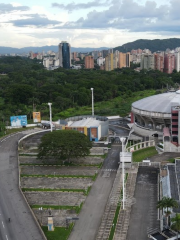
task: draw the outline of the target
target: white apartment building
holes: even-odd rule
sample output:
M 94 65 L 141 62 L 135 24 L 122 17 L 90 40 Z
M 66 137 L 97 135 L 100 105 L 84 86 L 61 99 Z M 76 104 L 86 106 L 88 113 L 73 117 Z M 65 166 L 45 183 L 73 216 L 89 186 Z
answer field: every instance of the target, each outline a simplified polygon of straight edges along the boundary
M 49 58 L 44 58 L 43 61 L 43 65 L 45 68 L 49 68 L 49 64 L 50 66 L 49 62 Z
M 97 59 L 97 64 L 100 66 L 104 65 L 105 59 L 106 58 L 100 57 Z
M 175 53 L 175 69 L 178 71 L 176 72 L 180 72 L 180 51 L 179 51 Z

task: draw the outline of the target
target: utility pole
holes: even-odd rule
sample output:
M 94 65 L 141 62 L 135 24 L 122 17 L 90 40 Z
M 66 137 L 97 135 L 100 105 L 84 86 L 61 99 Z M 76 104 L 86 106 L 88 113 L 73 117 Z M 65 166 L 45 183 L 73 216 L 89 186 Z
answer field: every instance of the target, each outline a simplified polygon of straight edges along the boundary
M 52 111 L 51 107 L 52 103 L 48 103 L 49 107 L 50 115 L 50 123 L 51 133 L 52 131 Z
M 125 209 L 125 205 L 124 207 L 125 203 L 125 177 L 124 170 L 125 172 L 124 165 L 124 143 L 126 139 L 127 138 L 122 138 L 124 137 L 120 138 L 120 139 L 122 143 L 122 161 L 121 159 L 122 165 L 122 175 L 123 189 L 123 211 Z
M 94 99 L 93 90 L 95 89 L 91 88 L 92 94 L 92 116 L 94 116 Z

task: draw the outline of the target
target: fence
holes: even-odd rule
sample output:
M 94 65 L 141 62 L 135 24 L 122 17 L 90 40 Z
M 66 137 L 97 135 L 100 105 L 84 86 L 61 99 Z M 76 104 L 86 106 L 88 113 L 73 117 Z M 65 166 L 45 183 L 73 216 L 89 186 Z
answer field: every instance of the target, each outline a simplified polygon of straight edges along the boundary
M 134 145 L 130 146 L 124 150 L 127 152 L 131 152 L 138 151 L 138 150 L 150 147 L 155 146 L 155 141 L 153 140 L 149 140 L 151 141 L 140 142 Z

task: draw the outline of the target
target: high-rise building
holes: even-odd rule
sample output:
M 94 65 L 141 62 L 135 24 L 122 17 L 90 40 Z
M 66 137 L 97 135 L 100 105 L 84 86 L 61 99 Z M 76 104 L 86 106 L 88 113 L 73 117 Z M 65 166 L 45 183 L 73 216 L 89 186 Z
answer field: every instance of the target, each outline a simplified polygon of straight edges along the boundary
M 113 49 L 108 49 L 108 54 L 109 54 L 113 53 Z
M 105 58 L 108 54 L 108 50 L 102 50 L 102 57 Z
M 72 59 L 75 60 L 76 59 L 78 55 L 77 52 L 72 52 Z
M 97 59 L 99 56 L 99 51 L 92 51 L 92 55 L 94 59 Z
M 166 53 L 168 54 L 165 54 L 164 61 L 164 72 L 170 74 L 172 73 L 175 68 L 175 55 L 170 53 Z
M 114 69 L 113 53 L 111 53 L 107 55 L 105 59 L 105 69 L 106 71 L 110 71 Z
M 126 53 L 119 52 L 119 56 L 118 67 L 121 68 L 126 67 Z
M 141 69 L 154 69 L 155 67 L 154 55 L 152 54 L 142 54 L 141 59 L 141 63 L 140 65 Z
M 104 63 L 105 59 L 103 57 L 99 57 L 97 60 L 97 64 L 100 66 L 104 65 Z
M 180 72 L 180 49 L 179 51 L 175 53 L 175 59 L 176 57 L 175 62 L 175 70 L 176 68 L 177 72 Z
M 92 56 L 85 56 L 85 67 L 86 69 L 90 69 L 94 68 L 94 60 Z
M 69 69 L 71 66 L 71 48 L 70 44 L 65 41 L 62 41 L 59 45 L 59 66 L 64 68 Z
M 126 55 L 126 67 L 130 67 L 130 52 L 127 52 Z
M 155 70 L 159 70 L 159 71 L 163 72 L 164 68 L 164 58 L 163 54 L 159 53 L 155 53 L 157 54 L 154 54 L 155 66 Z

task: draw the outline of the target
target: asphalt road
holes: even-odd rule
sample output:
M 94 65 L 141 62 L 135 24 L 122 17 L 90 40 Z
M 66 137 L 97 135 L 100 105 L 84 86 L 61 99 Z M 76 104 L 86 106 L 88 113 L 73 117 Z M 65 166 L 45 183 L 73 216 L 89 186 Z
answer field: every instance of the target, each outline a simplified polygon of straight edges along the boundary
M 43 240 L 41 233 L 24 199 L 19 190 L 18 185 L 18 169 L 17 154 L 18 140 L 24 135 L 21 133 L 19 133 L 0 141 L 0 240 Z M 12 219 L 9 223 L 8 218 Z
M 109 152 L 108 156 L 105 160 L 102 169 L 99 174 L 95 182 L 92 187 L 90 192 L 85 202 L 79 215 L 79 220 L 77 220 L 69 238 L 69 240 L 92 240 L 96 239 L 96 234 L 97 236 L 98 231 L 108 198 L 112 188 L 116 175 L 116 171 L 118 167 L 119 155 L 120 150 L 120 146 L 113 146 Z
M 158 187 L 158 177 L 159 169 L 152 167 L 148 166 L 150 167 L 139 167 L 137 177 L 135 190 L 135 194 L 134 196 L 136 200 L 135 204 L 133 205 L 132 206 L 129 225 L 127 237 L 126 239 L 129 240 L 148 240 L 148 234 L 157 229 L 158 230 L 160 226 L 160 223 L 158 219 L 157 201 L 158 197 L 158 191 L 157 193 Z
M 116 172 L 119 166 L 118 161 L 119 163 L 119 154 L 121 150 L 121 142 L 119 144 L 112 146 L 108 153 L 107 157 L 104 161 L 102 168 L 95 182 L 92 187 L 90 192 L 85 202 L 79 215 L 79 220 L 77 220 L 69 238 L 69 240 L 95 240 L 100 226 L 102 217 L 113 185 L 116 176 Z M 119 136 L 128 136 L 129 131 L 122 128 L 118 126 L 112 126 L 120 122 L 118 121 L 111 121 L 110 129 L 112 129 Z

